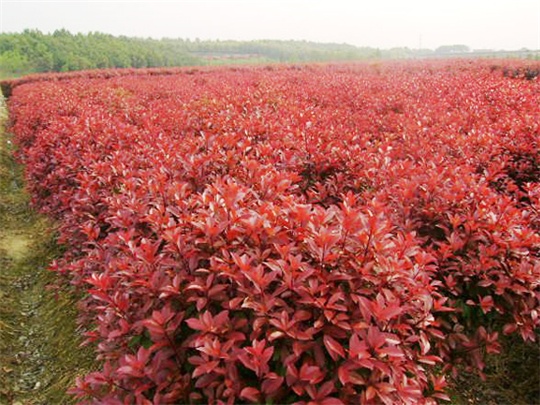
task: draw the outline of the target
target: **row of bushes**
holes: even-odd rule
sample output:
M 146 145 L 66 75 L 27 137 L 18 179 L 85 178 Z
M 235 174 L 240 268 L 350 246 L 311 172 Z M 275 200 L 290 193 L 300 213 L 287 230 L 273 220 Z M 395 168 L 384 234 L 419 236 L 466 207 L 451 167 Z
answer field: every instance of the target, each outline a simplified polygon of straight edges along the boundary
M 35 206 L 59 220 L 60 241 L 68 247 L 65 257 L 51 267 L 87 295 L 79 306 L 88 342 L 95 342 L 101 369 L 80 379 L 72 393 L 89 403 L 246 403 L 263 402 L 327 404 L 360 403 L 434 403 L 447 398 L 445 375 L 461 365 L 482 372 L 485 355 L 500 351 L 499 334 L 518 334 L 527 342 L 537 339 L 540 300 L 538 148 L 540 102 L 535 81 L 512 81 L 491 73 L 487 62 L 435 62 L 427 64 L 398 64 L 288 68 L 221 69 L 153 76 L 72 77 L 68 80 L 36 81 L 15 86 L 10 102 L 12 123 Z

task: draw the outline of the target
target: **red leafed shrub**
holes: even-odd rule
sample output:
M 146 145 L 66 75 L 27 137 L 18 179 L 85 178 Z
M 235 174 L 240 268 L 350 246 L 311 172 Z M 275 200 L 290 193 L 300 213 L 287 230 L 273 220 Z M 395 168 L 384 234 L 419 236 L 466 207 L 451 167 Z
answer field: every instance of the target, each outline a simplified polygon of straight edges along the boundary
M 498 335 L 516 333 L 533 342 L 538 336 L 540 301 L 538 151 L 540 104 L 537 80 L 515 80 L 482 62 L 403 64 L 226 69 L 190 71 L 84 73 L 15 83 L 10 101 L 12 124 L 35 205 L 59 221 L 60 241 L 67 246 L 66 254 L 51 267 L 85 294 L 80 303 L 80 320 L 89 342 L 95 342 L 100 370 L 81 377 L 72 391 L 82 403 L 297 403 L 310 404 L 387 403 L 433 403 L 446 399 L 444 374 L 462 363 L 481 372 L 485 355 L 499 352 Z

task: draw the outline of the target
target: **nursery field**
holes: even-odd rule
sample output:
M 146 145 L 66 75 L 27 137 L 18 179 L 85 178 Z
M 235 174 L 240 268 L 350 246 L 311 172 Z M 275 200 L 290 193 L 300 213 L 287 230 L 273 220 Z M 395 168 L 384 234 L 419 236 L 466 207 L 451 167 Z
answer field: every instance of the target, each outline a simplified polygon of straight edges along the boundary
M 95 348 L 98 369 L 79 378 L 71 392 L 80 403 L 139 404 L 215 403 L 384 404 L 443 403 L 449 399 L 449 380 L 468 372 L 483 373 L 486 358 L 499 355 L 505 336 L 535 346 L 539 337 L 540 285 L 540 66 L 521 61 L 494 60 L 153 70 L 111 70 L 25 78 L 2 85 L 9 98 L 10 126 L 19 161 L 25 165 L 27 186 L 33 205 L 58 223 L 58 242 L 63 245 L 63 256 L 51 264 L 61 283 L 72 285 L 80 294 L 78 321 L 87 343 Z M 538 391 L 523 394 L 528 401 L 538 397 Z

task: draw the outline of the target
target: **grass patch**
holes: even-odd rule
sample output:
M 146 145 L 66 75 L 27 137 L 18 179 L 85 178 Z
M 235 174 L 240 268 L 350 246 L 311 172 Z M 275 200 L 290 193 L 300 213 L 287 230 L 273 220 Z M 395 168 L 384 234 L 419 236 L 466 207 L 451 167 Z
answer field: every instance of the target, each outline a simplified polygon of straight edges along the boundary
M 0 105 L 0 321 L 0 403 L 47 404 L 63 404 L 75 402 L 66 394 L 66 389 L 73 385 L 76 376 L 85 374 L 95 366 L 93 350 L 80 347 L 81 337 L 77 330 L 76 295 L 66 286 L 50 289 L 56 281 L 56 275 L 47 270 L 48 263 L 60 255 L 60 248 L 56 245 L 53 224 L 29 208 L 29 199 L 23 188 L 22 168 L 14 162 L 12 146 L 7 134 L 3 133 L 1 125 L 6 119 L 4 106 Z

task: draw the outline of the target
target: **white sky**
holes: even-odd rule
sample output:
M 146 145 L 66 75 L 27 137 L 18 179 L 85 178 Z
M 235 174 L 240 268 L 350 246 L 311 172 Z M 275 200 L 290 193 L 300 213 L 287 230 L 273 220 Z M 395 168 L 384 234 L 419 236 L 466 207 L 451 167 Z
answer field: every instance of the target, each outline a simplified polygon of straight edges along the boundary
M 21 32 L 24 28 L 38 29 L 44 32 L 52 32 L 56 29 L 65 28 L 74 33 L 96 31 L 120 35 L 159 38 L 163 37 L 199 39 L 290 39 L 345 43 L 361 46 L 386 48 L 406 46 L 412 48 L 424 47 L 433 49 L 441 45 L 464 44 L 474 49 L 484 48 L 513 50 L 523 48 L 540 49 L 540 0 L 323 0 L 202 0 L 196 1 L 176 0 L 138 1 L 116 0 L 0 0 L 0 32 Z

